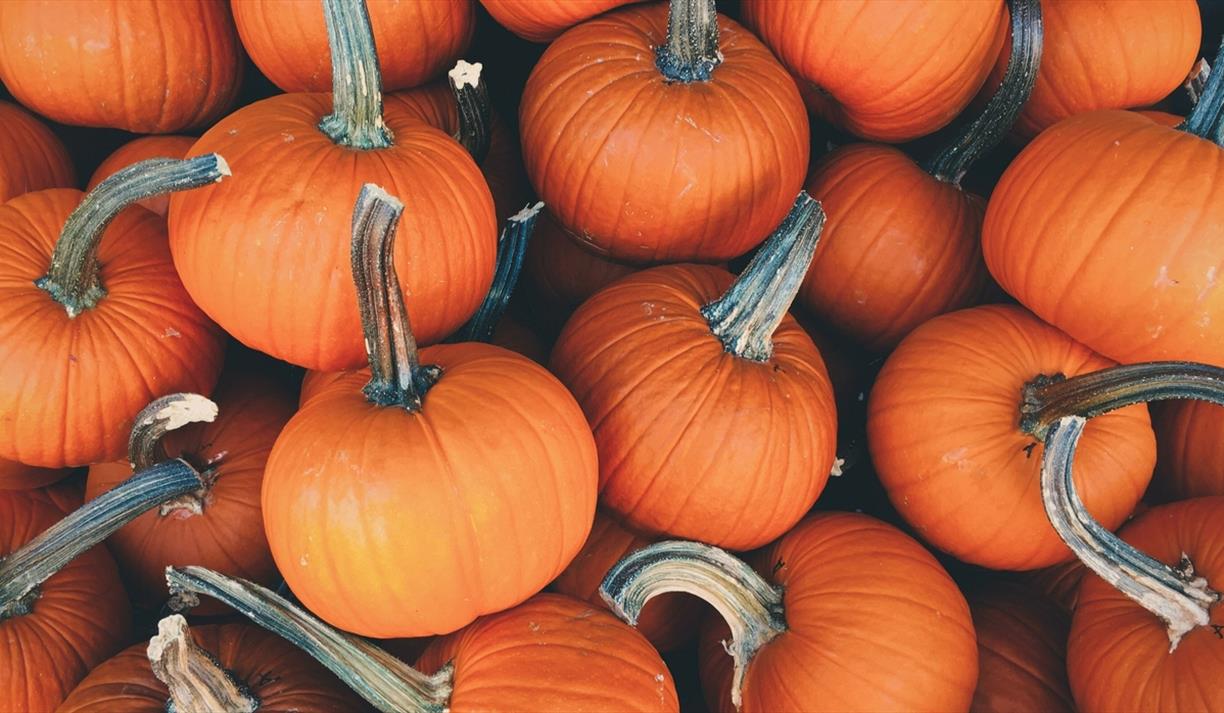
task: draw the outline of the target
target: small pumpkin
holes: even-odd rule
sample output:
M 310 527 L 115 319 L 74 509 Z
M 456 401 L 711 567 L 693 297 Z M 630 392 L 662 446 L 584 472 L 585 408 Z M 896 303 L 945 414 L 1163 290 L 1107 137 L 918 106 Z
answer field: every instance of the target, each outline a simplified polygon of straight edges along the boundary
M 567 233 L 549 212 L 545 211 L 540 218 L 535 236 L 528 248 L 525 267 L 529 278 L 545 300 L 569 309 L 576 307 L 598 291 L 620 278 L 637 271 L 637 267 L 607 259 L 583 247 Z
M 535 42 L 550 42 L 567 29 L 584 21 L 615 8 L 642 0 L 479 0 L 487 12 L 501 25 L 520 37 Z
M 27 192 L 56 187 L 71 187 L 74 182 L 74 169 L 65 147 L 56 135 L 36 118 L 17 105 L 0 100 L 0 203 Z
M 1224 407 L 1203 401 L 1181 401 L 1153 406 L 1153 419 L 1157 441 L 1157 470 L 1153 482 L 1153 492 L 1162 501 L 1172 501 L 1212 495 L 1224 495 Z
M 166 135 L 140 137 L 122 145 L 103 160 L 89 180 L 85 191 L 92 190 L 107 177 L 132 164 L 152 158 L 168 158 L 181 159 L 186 157 L 197 139 L 189 136 Z M 165 218 L 168 211 L 169 199 L 168 195 L 156 195 L 141 200 L 136 203 Z

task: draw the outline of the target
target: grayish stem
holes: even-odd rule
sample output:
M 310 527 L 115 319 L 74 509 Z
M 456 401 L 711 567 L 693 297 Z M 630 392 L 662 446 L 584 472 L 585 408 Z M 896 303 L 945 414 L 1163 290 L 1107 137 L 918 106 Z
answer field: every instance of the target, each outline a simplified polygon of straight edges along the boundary
M 487 87 L 483 79 L 481 62 L 473 64 L 459 59 L 454 68 L 448 72 L 448 81 L 457 104 L 458 116 L 458 129 L 455 139 L 465 147 L 476 163 L 480 164 L 486 156 L 489 149 L 491 138 L 491 105 Z
M 259 709 L 260 701 L 247 687 L 222 667 L 215 657 L 197 645 L 191 635 L 185 619 L 176 613 L 159 621 L 157 634 L 150 640 L 147 650 L 147 657 L 155 677 L 169 688 L 171 708 L 174 713 L 253 713 Z
M 529 205 L 508 219 L 499 240 L 494 279 L 489 291 L 474 315 L 456 334 L 451 341 L 459 342 L 468 341 L 489 342 L 496 326 L 506 311 L 513 291 L 518 281 L 527 247 L 539 213 L 544 205 L 541 201 Z
M 708 81 L 723 59 L 719 46 L 719 33 L 715 0 L 670 0 L 667 41 L 656 49 L 656 67 L 668 80 L 680 82 Z
M 319 129 L 336 144 L 362 150 L 385 148 L 393 146 L 393 134 L 384 122 L 379 62 L 365 0 L 321 0 L 327 27 L 333 74 L 333 112 L 320 120 Z

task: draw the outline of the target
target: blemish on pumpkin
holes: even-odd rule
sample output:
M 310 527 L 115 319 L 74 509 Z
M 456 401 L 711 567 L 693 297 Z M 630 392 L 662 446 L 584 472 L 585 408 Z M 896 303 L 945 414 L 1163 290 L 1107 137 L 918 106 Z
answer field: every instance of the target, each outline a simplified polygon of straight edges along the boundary
M 161 336 L 164 338 L 181 338 L 181 333 L 176 330 L 172 327 L 167 327 L 163 332 Z
M 538 632 L 541 627 L 537 622 L 531 621 L 528 625 L 529 630 L 533 632 Z
M 295 140 L 295 136 L 293 134 L 286 132 L 281 132 L 282 139 L 284 143 L 291 143 Z
M 1164 288 L 1177 285 L 1179 281 L 1170 278 L 1168 274 L 1168 270 L 1167 266 L 1161 266 L 1156 279 L 1153 284 L 1153 287 L 1158 288 Z
M 1207 269 L 1205 276 L 1207 281 L 1197 295 L 1196 300 L 1200 302 L 1204 300 L 1217 285 L 1217 266 L 1212 266 Z
M 227 131 L 228 135 L 233 136 L 237 136 L 239 133 L 239 129 L 237 128 L 233 128 Z
M 300 566 L 304 567 L 308 566 L 309 562 L 309 553 L 302 555 L 299 560 Z
M 1165 325 L 1155 325 L 1153 326 L 1147 326 L 1146 329 L 1147 332 L 1152 339 L 1158 339 L 1165 330 Z

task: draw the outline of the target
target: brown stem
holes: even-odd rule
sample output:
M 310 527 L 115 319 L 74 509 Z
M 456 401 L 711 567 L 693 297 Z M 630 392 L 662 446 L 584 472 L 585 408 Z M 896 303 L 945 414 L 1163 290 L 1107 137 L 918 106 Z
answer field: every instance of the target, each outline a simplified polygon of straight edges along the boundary
M 253 713 L 260 708 L 260 701 L 245 685 L 239 682 L 210 654 L 196 644 L 192 638 L 185 619 L 181 615 L 176 614 L 163 618 L 158 625 L 158 634 L 149 641 L 147 655 L 153 673 L 169 690 L 174 713 Z
M 138 413 L 130 433 L 128 445 L 128 456 L 133 471 L 145 470 L 168 458 L 161 439 L 168 433 L 192 423 L 215 421 L 218 411 L 217 405 L 206 397 L 192 393 L 174 393 L 154 400 Z
M 362 150 L 386 148 L 393 145 L 393 134 L 384 122 L 379 61 L 365 0 L 322 0 L 328 34 L 333 76 L 333 112 L 320 120 L 319 129 L 336 144 Z
M 483 162 L 489 149 L 491 138 L 491 106 L 488 90 L 482 75 L 482 63 L 473 64 L 460 59 L 448 73 L 448 80 L 458 109 L 458 130 L 454 138 L 464 146 L 477 164 Z
M 681 82 L 708 81 L 716 67 L 720 65 L 723 58 L 719 48 L 719 33 L 715 0 L 670 0 L 667 39 L 666 43 L 656 48 L 656 67 L 668 80 Z

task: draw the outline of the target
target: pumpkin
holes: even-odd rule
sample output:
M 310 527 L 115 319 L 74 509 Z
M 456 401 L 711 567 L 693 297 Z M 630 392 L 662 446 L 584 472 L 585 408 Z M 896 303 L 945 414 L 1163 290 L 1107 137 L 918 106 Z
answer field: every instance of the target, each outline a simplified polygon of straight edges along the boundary
M 42 487 L 59 481 L 71 474 L 71 469 L 57 468 L 41 468 L 30 466 L 14 461 L 0 459 L 0 490 L 22 490 Z
M 565 30 L 606 11 L 641 0 L 479 0 L 487 12 L 501 25 L 520 37 L 535 42 L 548 42 L 553 40 Z
M 903 142 L 929 134 L 951 122 L 968 104 L 986 78 L 1007 34 L 1003 1 L 948 2 L 933 0 L 878 1 L 810 0 L 806 2 L 778 2 L 774 0 L 742 0 L 743 22 L 765 42 L 802 84 L 807 84 L 813 113 L 856 135 L 874 141 Z
M 663 266 L 642 271 L 615 282 L 584 303 L 567 322 L 554 347 L 549 366 L 582 405 L 599 450 L 601 503 L 633 529 L 699 540 L 734 549 L 756 548 L 783 534 L 809 510 L 824 487 L 833 464 L 837 424 L 831 384 L 818 350 L 787 310 L 811 258 L 824 218 L 818 203 L 802 192 L 788 217 L 738 278 L 717 267 L 696 265 Z
M 328 24 L 333 35 L 334 94 L 294 94 L 277 96 L 248 105 L 214 125 L 191 150 L 193 154 L 219 150 L 232 157 L 235 179 L 207 189 L 191 200 L 172 200 L 169 218 L 170 244 L 176 267 L 194 301 L 226 331 L 247 346 L 306 368 L 328 370 L 356 368 L 364 355 L 355 292 L 345 276 L 352 202 L 364 182 L 374 181 L 405 197 L 414 207 L 404 222 L 395 261 L 406 268 L 404 292 L 411 296 L 413 322 L 422 343 L 437 342 L 462 325 L 480 303 L 492 279 L 496 238 L 492 199 L 475 163 L 457 142 L 392 104 L 383 113 L 376 57 L 363 3 L 325 0 Z
M 575 27 L 550 45 L 529 76 L 520 104 L 520 126 L 525 166 L 533 186 L 559 222 L 596 252 L 612 259 L 636 263 L 688 261 L 719 262 L 744 253 L 761 242 L 786 214 L 807 169 L 809 137 L 806 115 L 794 83 L 765 47 L 738 23 L 716 14 L 714 0 L 671 0 L 670 5 L 628 6 Z
M 140 207 L 126 207 L 141 198 L 215 182 L 229 174 L 223 160 L 214 154 L 187 161 L 158 159 L 134 165 L 106 180 L 86 196 L 73 189 L 52 189 L 26 194 L 0 206 L 0 457 L 48 469 L 119 459 L 134 415 L 153 398 L 179 390 L 210 392 L 220 370 L 224 335 L 190 301 L 172 265 L 161 218 Z
M 104 159 L 90 179 L 86 189 L 88 191 L 96 187 L 101 181 L 122 169 L 137 162 L 153 158 L 171 158 L 180 159 L 186 157 L 190 149 L 197 139 L 193 137 L 169 135 L 167 136 L 146 136 L 135 139 L 121 146 Z M 155 195 L 141 200 L 136 203 L 163 217 L 168 213 L 169 197 L 165 195 Z
M 527 250 L 525 269 L 533 284 L 546 301 L 572 309 L 609 284 L 637 270 L 634 266 L 612 261 L 582 247 L 577 240 L 571 238 L 546 209 L 538 221 L 536 233 Z
M 1024 580 L 1067 613 L 1074 611 L 1081 581 L 1087 571 L 1078 559 L 1072 559 L 1065 562 L 1045 568 L 1025 573 Z
M 56 122 L 73 125 L 114 128 L 139 133 L 170 133 L 212 122 L 232 104 L 239 90 L 243 61 L 228 5 L 218 0 L 146 0 L 142 2 L 97 3 L 86 0 L 50 3 L 39 0 L 10 0 L 0 4 L 0 79 L 19 102 Z
M 306 399 L 277 439 L 265 469 L 262 498 L 265 527 L 275 562 L 296 596 L 314 613 L 341 629 L 380 638 L 409 637 L 456 631 L 480 615 L 514 606 L 535 593 L 560 573 L 582 546 L 593 520 L 597 470 L 595 445 L 578 406 L 557 380 L 532 361 L 501 348 L 479 343 L 448 344 L 417 351 L 390 255 L 401 204 L 373 185 L 363 188 L 353 219 L 353 272 L 371 369 L 343 374 Z
M 703 680 L 716 670 L 730 674 L 716 681 L 704 680 L 705 686 L 720 691 L 712 704 L 718 711 L 747 713 L 793 711 L 968 710 L 978 672 L 974 631 L 967 604 L 955 584 L 931 554 L 896 528 L 862 514 L 829 512 L 810 516 L 755 558 L 756 569 L 716 548 L 692 542 L 661 542 L 630 554 L 610 571 L 601 588 L 614 611 L 633 624 L 645 603 L 656 595 L 677 590 L 696 595 L 711 604 L 730 628 L 731 638 L 701 665 Z M 721 665 L 728 657 L 734 660 L 733 672 Z
M 74 182 L 74 168 L 63 144 L 49 128 L 18 106 L 4 101 L 0 101 L 0 203 L 27 192 L 56 187 L 71 187 Z
M 74 478 L 70 478 L 51 485 L 25 491 L 35 498 L 51 504 L 56 507 L 64 514 L 68 514 L 81 507 L 84 503 L 83 483 Z
M 475 23 L 473 0 L 363 0 L 369 14 L 383 79 L 383 90 L 391 91 L 416 87 L 440 75 L 469 47 Z M 234 21 L 246 51 L 260 71 L 284 92 L 325 92 L 331 89 L 332 66 L 328 51 L 329 33 L 319 0 L 231 0 Z
M 1224 495 L 1224 407 L 1202 401 L 1183 401 L 1153 406 L 1153 419 L 1157 441 L 1157 473 L 1153 480 L 1153 492 L 1160 500 L 1169 501 L 1212 495 Z

